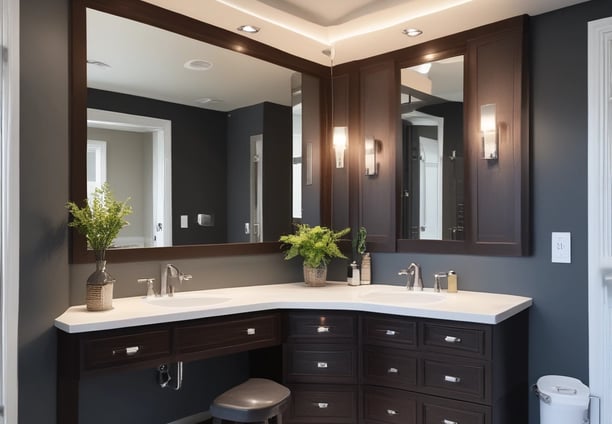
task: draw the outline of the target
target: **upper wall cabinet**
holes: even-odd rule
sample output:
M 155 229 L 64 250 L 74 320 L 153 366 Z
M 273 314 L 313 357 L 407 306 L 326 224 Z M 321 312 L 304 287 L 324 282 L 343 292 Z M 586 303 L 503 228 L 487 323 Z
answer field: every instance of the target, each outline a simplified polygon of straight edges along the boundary
M 364 225 L 368 231 L 368 250 L 375 251 L 451 253 L 519 256 L 529 254 L 529 89 L 525 48 L 527 17 L 518 17 L 348 65 L 335 72 L 348 75 L 349 90 L 335 91 L 336 104 L 348 104 L 350 131 L 349 154 L 349 210 L 359 210 L 358 216 L 347 214 L 353 228 Z M 339 179 L 334 179 L 334 193 L 347 188 L 336 186 Z

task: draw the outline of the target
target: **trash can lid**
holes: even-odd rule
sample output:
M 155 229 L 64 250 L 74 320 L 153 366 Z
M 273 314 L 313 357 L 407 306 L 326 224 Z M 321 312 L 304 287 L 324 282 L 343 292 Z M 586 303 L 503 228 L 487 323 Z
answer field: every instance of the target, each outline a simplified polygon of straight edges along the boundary
M 580 380 L 571 377 L 554 375 L 547 375 L 539 378 L 537 382 L 537 387 L 539 392 L 550 397 L 550 404 L 558 404 L 580 406 L 585 409 L 588 408 L 590 392 L 588 386 L 584 385 Z

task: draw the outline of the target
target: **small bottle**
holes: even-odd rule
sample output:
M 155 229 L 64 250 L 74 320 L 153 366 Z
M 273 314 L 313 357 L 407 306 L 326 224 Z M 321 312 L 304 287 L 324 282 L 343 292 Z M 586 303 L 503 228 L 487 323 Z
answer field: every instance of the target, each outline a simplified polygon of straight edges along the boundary
M 450 293 L 458 293 L 457 275 L 455 271 L 451 270 L 448 273 L 447 281 L 448 287 L 447 292 Z
M 366 285 L 371 283 L 371 260 L 370 253 L 364 253 L 362 257 L 361 270 L 361 280 L 360 284 L 365 285 Z
M 351 264 L 352 272 L 352 278 L 350 284 L 352 286 L 356 286 L 360 285 L 360 271 L 356 262 L 357 261 L 353 261 Z
M 347 281 L 348 285 L 352 285 L 352 279 L 353 271 L 352 273 L 353 267 L 352 269 L 352 264 L 349 264 L 347 267 Z

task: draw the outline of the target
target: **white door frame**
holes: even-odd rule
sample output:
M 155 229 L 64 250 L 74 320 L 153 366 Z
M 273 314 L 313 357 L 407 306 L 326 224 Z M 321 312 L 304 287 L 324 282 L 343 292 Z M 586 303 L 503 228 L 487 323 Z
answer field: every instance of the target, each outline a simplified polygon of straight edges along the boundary
M 88 126 L 125 131 L 148 132 L 153 133 L 153 162 L 152 166 L 153 178 L 153 186 L 159 189 L 152 192 L 153 206 L 153 223 L 162 222 L 163 236 L 156 239 L 154 246 L 172 246 L 172 222 L 171 157 L 171 121 L 163 119 L 149 117 L 96 109 L 88 108 L 87 113 Z
M 599 416 L 591 416 L 591 423 L 612 424 L 612 336 L 612 134 L 612 44 L 612 17 L 588 23 L 588 252 L 589 348 L 589 383 L 591 394 L 600 398 L 600 409 Z
M 2 68 L 0 81 L 2 85 L 0 102 L 2 110 L 1 116 L 0 177 L 1 228 L 0 247 L 0 286 L 1 296 L 0 312 L 1 316 L 0 401 L 3 410 L 0 416 L 0 424 L 16 424 L 18 420 L 18 321 L 19 299 L 19 268 L 20 264 L 19 247 L 19 65 L 19 0 L 0 0 L 1 13 L 0 36 L 1 46 L 6 49 L 2 56 L 6 59 L 0 63 Z

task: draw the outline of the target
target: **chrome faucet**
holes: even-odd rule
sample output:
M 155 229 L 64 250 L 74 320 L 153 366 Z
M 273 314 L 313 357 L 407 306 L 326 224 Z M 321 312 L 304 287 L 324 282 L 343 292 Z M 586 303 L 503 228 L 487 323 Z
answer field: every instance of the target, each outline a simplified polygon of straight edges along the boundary
M 434 274 L 434 284 L 433 288 L 435 292 L 439 292 L 441 291 L 441 287 L 440 280 L 443 278 L 448 278 L 448 273 L 446 272 L 439 272 Z
M 411 290 L 416 289 L 423 290 L 422 274 L 420 265 L 412 262 L 406 270 L 401 270 L 397 275 L 407 275 L 407 280 L 406 289 Z
M 160 291 L 160 295 L 163 296 L 167 295 L 169 296 L 173 296 L 177 284 L 182 284 L 183 281 L 192 279 L 192 275 L 187 274 L 183 274 L 174 264 L 170 264 L 163 265 Z

